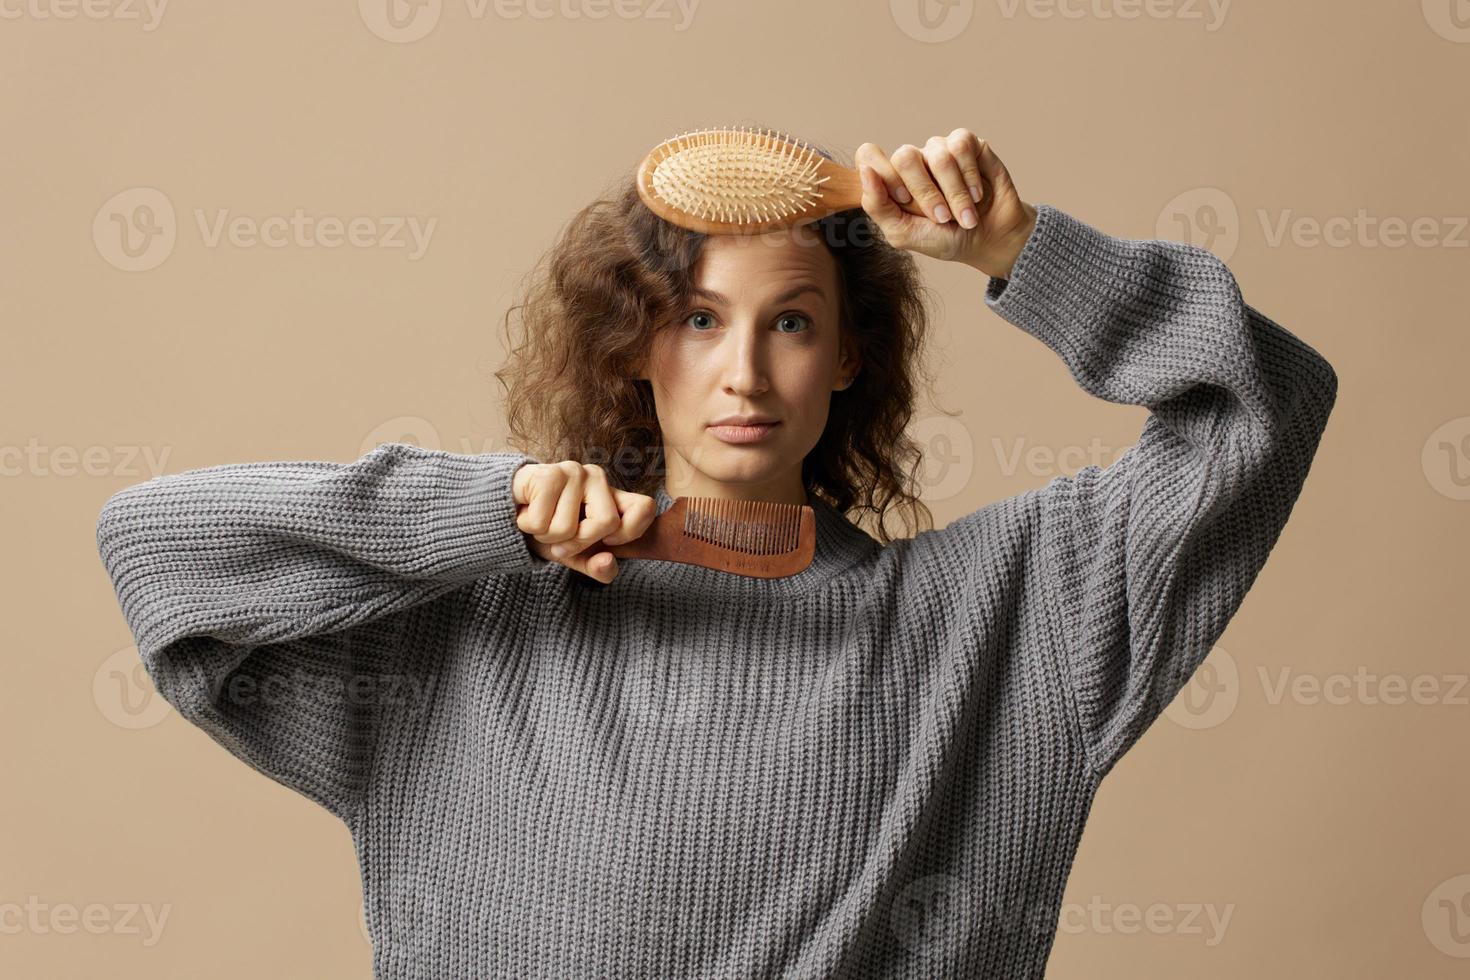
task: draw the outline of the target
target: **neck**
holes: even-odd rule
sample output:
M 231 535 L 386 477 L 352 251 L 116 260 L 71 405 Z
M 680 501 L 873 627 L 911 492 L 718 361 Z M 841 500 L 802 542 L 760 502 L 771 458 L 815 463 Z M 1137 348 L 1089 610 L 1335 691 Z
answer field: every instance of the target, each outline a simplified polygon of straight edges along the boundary
M 725 482 L 712 479 L 701 473 L 675 454 L 668 457 L 669 467 L 664 486 L 671 496 L 702 497 L 726 500 L 757 501 L 810 505 L 811 499 L 805 488 L 800 463 L 779 474 L 757 482 Z

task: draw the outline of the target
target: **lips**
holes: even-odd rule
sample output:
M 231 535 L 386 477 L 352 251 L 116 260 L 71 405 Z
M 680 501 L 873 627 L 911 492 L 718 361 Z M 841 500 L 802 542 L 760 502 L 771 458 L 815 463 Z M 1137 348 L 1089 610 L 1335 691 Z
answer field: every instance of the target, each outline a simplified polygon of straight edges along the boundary
M 733 423 L 726 420 L 709 425 L 709 430 L 714 437 L 729 444 L 746 444 L 760 442 L 778 427 L 780 422 L 776 420 L 765 422 Z M 770 418 L 765 416 L 745 416 L 734 418 L 752 419 Z
M 759 414 L 735 415 L 724 417 L 709 424 L 712 426 L 750 426 L 776 423 L 780 420 L 770 416 Z

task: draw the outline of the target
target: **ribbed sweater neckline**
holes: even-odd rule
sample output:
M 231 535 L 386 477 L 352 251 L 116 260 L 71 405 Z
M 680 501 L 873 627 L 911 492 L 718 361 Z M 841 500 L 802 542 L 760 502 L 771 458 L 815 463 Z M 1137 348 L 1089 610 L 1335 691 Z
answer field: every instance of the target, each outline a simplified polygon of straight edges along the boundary
M 814 556 L 811 565 L 792 576 L 767 579 L 724 572 L 679 562 L 648 560 L 629 563 L 640 567 L 640 575 L 672 586 L 722 586 L 739 595 L 799 595 L 807 593 L 853 567 L 881 547 L 878 542 L 829 503 L 809 492 L 808 501 L 814 512 L 816 539 Z M 661 483 L 656 490 L 657 513 L 664 513 L 675 502 Z

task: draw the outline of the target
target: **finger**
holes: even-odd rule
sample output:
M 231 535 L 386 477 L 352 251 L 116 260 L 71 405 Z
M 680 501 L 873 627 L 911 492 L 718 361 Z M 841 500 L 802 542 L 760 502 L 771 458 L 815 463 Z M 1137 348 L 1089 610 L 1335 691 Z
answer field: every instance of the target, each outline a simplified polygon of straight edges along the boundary
M 950 215 L 960 220 L 961 227 L 972 228 L 978 223 L 972 199 L 959 166 L 945 139 L 937 136 L 927 141 L 924 150 L 924 159 L 946 200 Z
M 899 174 L 892 164 L 887 154 L 876 144 L 866 143 L 859 147 L 855 159 L 870 166 L 877 174 L 885 186 L 890 197 L 902 205 L 912 201 L 912 197 Z
M 893 155 L 892 162 L 914 200 L 928 217 L 941 224 L 950 220 L 950 213 L 943 194 L 935 183 L 922 152 L 911 144 L 904 144 Z
M 621 524 L 618 530 L 601 538 L 601 543 L 608 545 L 620 544 L 642 537 L 657 515 L 657 502 L 653 497 L 614 488 L 611 493 L 621 516 Z
M 979 159 L 979 140 L 968 129 L 958 128 L 953 130 L 947 139 L 947 143 L 959 167 L 972 202 L 978 204 L 983 198 L 983 181 Z
M 562 563 L 581 573 L 604 583 L 610 582 L 616 577 L 618 569 L 616 558 L 610 551 L 597 550 L 565 559 Z
M 585 464 L 580 467 L 582 474 L 582 490 L 576 505 L 580 518 L 571 537 L 558 541 L 551 550 L 553 556 L 558 558 L 579 553 L 589 548 L 601 538 L 617 530 L 621 523 L 620 513 L 604 470 L 595 464 Z
M 979 207 L 981 214 L 985 213 L 991 205 L 991 200 L 998 194 L 1002 195 L 1014 192 L 1014 187 L 1008 170 L 987 139 L 977 139 L 975 144 L 977 156 L 982 176 L 982 201 Z
M 581 520 L 581 509 L 583 497 L 584 473 L 582 465 L 574 461 L 564 461 L 555 465 L 565 476 L 555 509 L 546 532 L 540 539 L 551 544 L 563 542 L 575 537 Z
M 622 522 L 621 513 L 612 489 L 607 480 L 605 471 L 598 465 L 585 466 L 584 497 L 583 504 L 585 515 L 578 530 L 576 542 L 589 546 L 605 536 L 618 530 Z
M 1008 170 L 996 153 L 988 140 L 976 138 L 975 142 L 976 152 L 981 173 L 983 177 L 993 183 L 998 183 L 1009 180 Z
M 862 209 L 877 221 L 880 227 L 888 226 L 890 222 L 901 220 L 902 210 L 892 199 L 886 185 L 873 168 L 865 164 L 858 164 L 863 190 L 861 204 Z
M 518 528 L 538 541 L 545 541 L 565 480 L 565 472 L 555 464 L 533 464 L 537 467 L 523 485 L 524 504 L 518 507 L 516 521 Z

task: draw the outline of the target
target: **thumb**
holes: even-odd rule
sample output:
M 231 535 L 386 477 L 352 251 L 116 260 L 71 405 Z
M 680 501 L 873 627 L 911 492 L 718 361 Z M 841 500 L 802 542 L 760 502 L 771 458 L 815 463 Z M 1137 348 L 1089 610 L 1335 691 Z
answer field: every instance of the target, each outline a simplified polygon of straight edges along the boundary
M 861 208 L 877 222 L 886 235 L 894 223 L 901 220 L 904 212 L 891 197 L 886 184 L 873 168 L 861 163 L 858 167 L 862 189 Z

